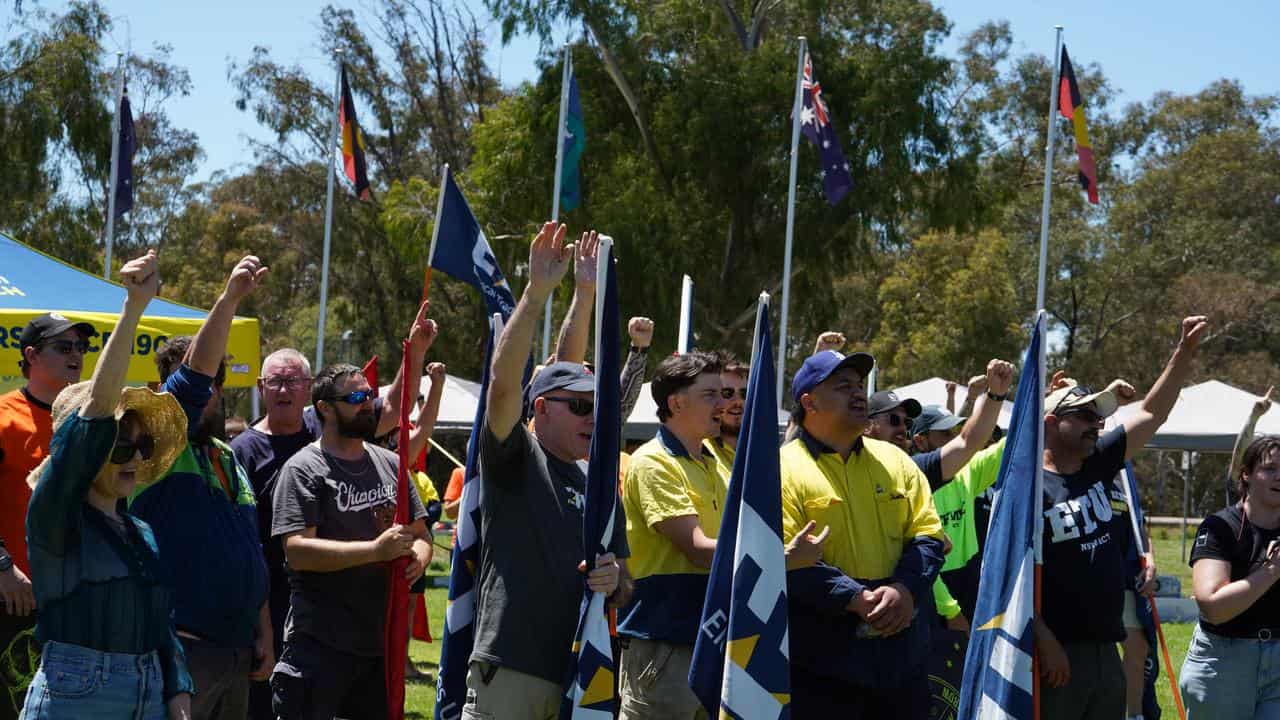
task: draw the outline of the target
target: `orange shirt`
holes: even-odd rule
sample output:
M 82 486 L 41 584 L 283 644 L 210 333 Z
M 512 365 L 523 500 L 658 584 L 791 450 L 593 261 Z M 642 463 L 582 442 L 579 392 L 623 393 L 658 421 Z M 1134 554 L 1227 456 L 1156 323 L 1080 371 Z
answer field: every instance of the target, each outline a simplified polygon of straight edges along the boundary
M 456 501 L 460 499 L 462 493 L 464 477 L 464 468 L 460 467 L 455 467 L 452 472 L 444 496 L 444 502 L 448 503 Z
M 31 491 L 27 483 L 27 476 L 47 454 L 52 434 L 52 421 L 50 408 L 19 389 L 0 396 L 0 536 L 18 568 L 25 574 L 30 575 L 25 536 L 25 519 Z

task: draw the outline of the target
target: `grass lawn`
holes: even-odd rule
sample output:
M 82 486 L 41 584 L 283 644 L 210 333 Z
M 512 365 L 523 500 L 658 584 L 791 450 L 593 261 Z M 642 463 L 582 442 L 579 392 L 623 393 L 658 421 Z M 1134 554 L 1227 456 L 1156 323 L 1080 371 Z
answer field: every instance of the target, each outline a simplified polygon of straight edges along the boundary
M 416 720 L 428 720 L 432 717 L 435 703 L 435 687 L 434 678 L 438 671 L 440 643 L 447 593 L 443 588 L 428 589 L 426 598 L 431 629 L 436 641 L 430 644 L 411 640 L 410 655 L 417 668 L 432 674 L 432 682 L 409 681 L 406 690 L 406 717 Z M 1183 596 L 1191 596 L 1191 569 L 1181 558 L 1181 542 L 1177 528 L 1157 528 L 1152 531 L 1158 572 L 1163 575 L 1175 575 L 1181 582 Z M 1165 624 L 1163 629 L 1173 667 L 1175 682 L 1189 645 L 1193 624 Z M 1158 698 L 1167 718 L 1177 716 L 1165 667 L 1161 659 L 1161 671 L 1157 686 Z M 447 565 L 438 560 L 433 563 L 431 574 L 448 575 Z M 1194 525 L 1187 532 L 1194 533 Z

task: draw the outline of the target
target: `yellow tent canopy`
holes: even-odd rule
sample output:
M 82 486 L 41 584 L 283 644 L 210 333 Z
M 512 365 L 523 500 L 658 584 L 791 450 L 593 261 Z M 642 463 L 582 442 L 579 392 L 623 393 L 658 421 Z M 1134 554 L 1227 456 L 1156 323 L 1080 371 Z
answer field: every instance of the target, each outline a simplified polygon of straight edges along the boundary
M 101 334 L 92 339 L 85 360 L 84 378 L 89 377 L 106 338 L 116 325 L 126 294 L 123 286 L 89 274 L 0 233 L 0 376 L 20 376 L 21 349 L 19 343 L 21 331 L 31 318 L 47 312 L 56 312 L 71 320 L 89 322 Z M 207 313 L 196 308 L 157 298 L 150 303 L 136 333 L 127 381 L 138 383 L 159 381 L 153 355 L 168 337 L 196 334 Z M 255 318 L 236 317 L 233 321 L 228 343 L 226 387 L 252 387 L 258 374 L 260 360 L 259 321 Z

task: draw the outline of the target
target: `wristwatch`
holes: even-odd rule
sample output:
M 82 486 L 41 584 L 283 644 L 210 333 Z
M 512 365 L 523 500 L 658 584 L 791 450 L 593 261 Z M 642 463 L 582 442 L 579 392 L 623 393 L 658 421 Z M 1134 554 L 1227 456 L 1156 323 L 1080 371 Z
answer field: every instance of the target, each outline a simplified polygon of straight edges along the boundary
M 14 564 L 12 557 L 6 552 L 0 549 L 0 572 L 7 572 L 13 568 Z
M 1008 393 L 1003 394 L 999 395 L 994 394 L 989 390 L 987 390 L 986 394 L 988 398 L 993 400 L 1002 402 L 1006 400 L 1008 396 Z
M 632 345 L 630 347 L 630 352 L 643 355 L 648 353 L 649 346 L 639 347 Z

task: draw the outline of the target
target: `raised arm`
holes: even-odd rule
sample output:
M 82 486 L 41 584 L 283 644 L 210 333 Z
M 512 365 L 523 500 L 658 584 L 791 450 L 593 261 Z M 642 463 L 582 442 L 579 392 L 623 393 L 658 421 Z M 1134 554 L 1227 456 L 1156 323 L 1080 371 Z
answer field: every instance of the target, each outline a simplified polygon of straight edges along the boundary
M 218 298 L 206 319 L 195 336 L 184 360 L 191 369 L 205 376 L 214 376 L 225 355 L 230 330 L 239 302 L 257 287 L 269 270 L 256 256 L 247 255 L 238 262 L 228 279 L 223 292 Z
M 1237 469 L 1241 467 L 1244 452 L 1254 437 L 1256 424 L 1265 413 L 1269 411 L 1272 403 L 1272 395 L 1274 391 L 1274 386 L 1270 386 L 1266 392 L 1252 407 L 1249 418 L 1237 436 L 1233 450 L 1227 477 L 1233 480 L 1237 477 Z
M 139 320 L 150 301 L 158 293 L 159 281 L 158 260 L 154 250 L 149 250 L 146 254 L 125 264 L 121 270 L 121 279 L 127 290 L 127 295 L 119 320 L 106 342 L 92 376 L 89 401 L 80 410 L 80 415 L 86 418 L 105 417 L 113 414 L 120 401 L 120 396 L 126 377 L 135 334 Z
M 531 245 L 529 267 L 529 282 L 506 325 L 494 353 L 486 411 L 486 423 L 497 440 L 505 441 L 520 418 L 522 411 L 522 384 L 523 370 L 530 353 L 539 315 L 547 298 L 566 273 L 573 247 L 563 245 L 567 227 L 547 221 L 543 226 Z
M 433 362 L 425 369 L 431 382 L 425 401 L 417 416 L 415 426 L 410 432 L 409 449 L 409 458 L 416 458 L 426 448 L 433 433 L 438 416 L 446 375 L 446 367 L 443 363 Z
M 1208 329 L 1208 319 L 1204 316 L 1189 316 L 1181 322 L 1181 336 L 1178 344 L 1162 373 L 1144 399 L 1139 410 L 1123 422 L 1126 434 L 1125 460 L 1130 459 L 1144 448 L 1167 418 L 1175 403 L 1182 387 L 1190 374 L 1196 352 Z
M 846 344 L 846 338 L 842 333 L 835 331 L 824 331 L 816 338 L 813 354 L 817 354 L 826 350 L 838 351 Z
M 598 236 L 595 230 L 582 233 L 581 239 L 574 252 L 574 274 L 575 288 L 573 297 L 559 334 L 554 352 L 553 361 L 585 362 L 592 326 L 592 310 L 594 305 L 598 259 Z
M 424 300 L 419 308 L 409 332 L 409 367 L 411 371 L 411 378 L 403 378 L 403 364 L 398 370 L 385 399 L 375 432 L 375 436 L 385 435 L 399 425 L 401 392 L 404 383 L 409 383 L 409 397 L 415 399 L 419 396 L 420 380 L 420 373 L 427 352 L 438 335 L 439 329 L 435 321 L 426 317 L 431 302 Z
M 637 402 L 642 388 L 647 354 L 652 338 L 654 327 L 653 321 L 646 317 L 631 317 L 628 323 L 628 330 L 631 346 L 623 368 L 620 374 L 621 394 L 621 416 L 624 424 L 629 417 Z
M 944 480 L 949 480 L 964 467 L 977 452 L 986 446 L 996 425 L 1004 396 L 1008 393 L 1013 377 L 1013 364 L 993 358 L 988 364 L 985 377 L 987 389 L 977 399 L 973 414 L 965 423 L 960 433 L 941 448 L 941 467 Z M 992 394 L 1002 399 L 992 399 Z

